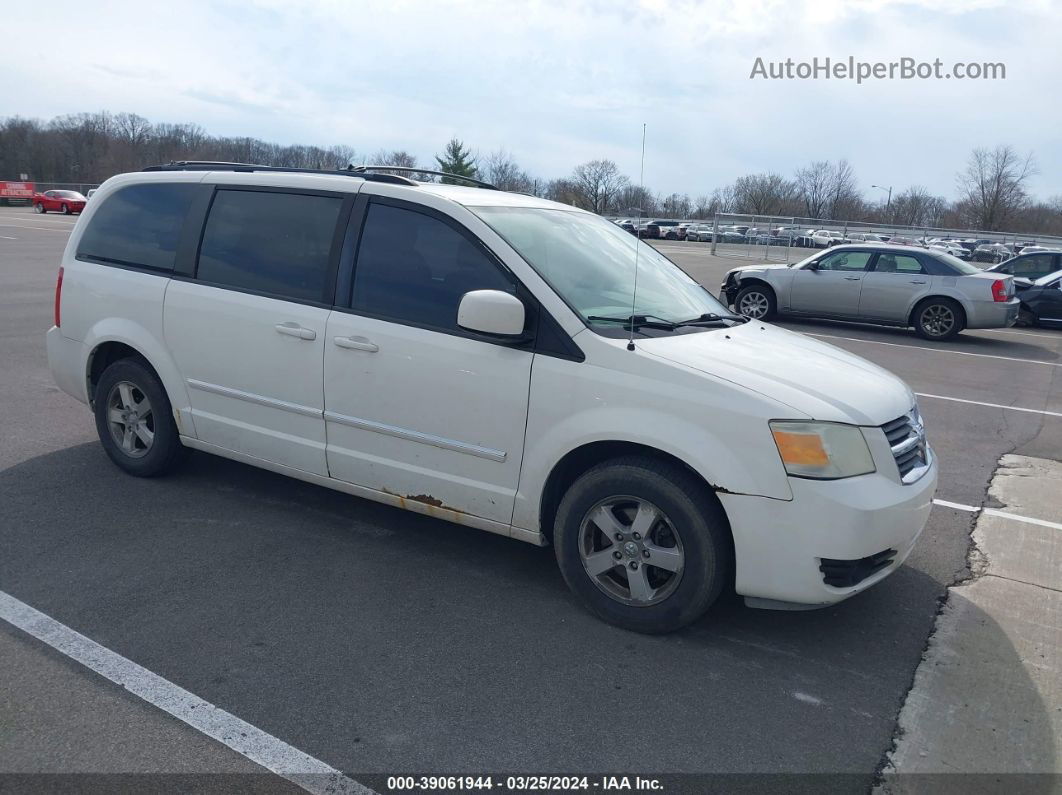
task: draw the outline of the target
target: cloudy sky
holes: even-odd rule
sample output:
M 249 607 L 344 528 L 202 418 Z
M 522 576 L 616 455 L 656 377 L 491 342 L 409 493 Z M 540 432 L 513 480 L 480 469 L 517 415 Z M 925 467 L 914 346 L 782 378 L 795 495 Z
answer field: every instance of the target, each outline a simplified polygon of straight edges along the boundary
M 911 0 L 686 2 L 593 0 L 557 2 L 410 2 L 403 0 L 184 0 L 174 3 L 61 2 L 5 4 L 4 80 L 0 86 L 0 115 L 43 117 L 99 109 L 136 112 L 154 121 L 196 122 L 214 134 L 252 136 L 285 143 L 346 144 L 365 154 L 383 148 L 409 150 L 425 163 L 455 134 L 482 154 L 504 147 L 534 176 L 560 177 L 585 160 L 608 156 L 637 179 L 641 124 L 649 125 L 644 181 L 657 191 L 703 194 L 745 173 L 775 170 L 787 175 L 810 160 L 848 158 L 869 198 L 874 183 L 901 188 L 915 184 L 952 196 L 957 173 L 972 148 L 1007 143 L 1035 154 L 1040 172 L 1030 187 L 1040 196 L 1062 195 L 1062 103 L 1057 102 L 1062 68 L 1062 3 L 1009 0 Z M 772 61 L 850 58 L 865 61 L 924 61 L 1005 63 L 1006 80 L 788 80 L 749 79 L 756 57 Z

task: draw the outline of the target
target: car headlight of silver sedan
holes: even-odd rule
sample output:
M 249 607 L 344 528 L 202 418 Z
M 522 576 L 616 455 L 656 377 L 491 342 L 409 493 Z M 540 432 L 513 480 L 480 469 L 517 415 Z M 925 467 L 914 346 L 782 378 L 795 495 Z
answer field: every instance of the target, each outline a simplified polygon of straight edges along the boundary
M 772 434 L 783 464 L 788 474 L 797 477 L 831 480 L 853 477 L 874 472 L 876 468 L 861 429 L 857 426 L 837 423 L 776 420 L 769 423 Z

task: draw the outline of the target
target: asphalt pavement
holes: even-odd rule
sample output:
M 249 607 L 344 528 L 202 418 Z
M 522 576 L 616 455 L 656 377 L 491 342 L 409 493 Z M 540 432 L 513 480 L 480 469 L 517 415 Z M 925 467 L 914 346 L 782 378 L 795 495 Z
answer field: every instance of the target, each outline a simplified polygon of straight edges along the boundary
M 606 626 L 582 610 L 561 581 L 551 551 L 351 497 L 197 452 L 173 478 L 140 481 L 117 471 L 97 444 L 90 412 L 54 387 L 46 363 L 43 335 L 50 325 L 55 274 L 73 219 L 0 209 L 0 590 L 196 695 L 358 780 L 382 773 L 834 773 L 839 791 L 867 791 L 894 743 L 897 721 L 948 586 L 967 577 L 972 514 L 937 506 L 912 556 L 891 578 L 839 606 L 813 612 L 781 613 L 748 609 L 731 597 L 686 632 L 649 638 Z M 908 331 L 829 322 L 781 322 L 886 366 L 920 392 L 928 434 L 941 462 L 939 499 L 981 506 L 1000 457 L 1009 453 L 1062 459 L 1062 415 L 1062 386 L 1062 332 L 1032 329 L 968 332 L 952 343 L 929 344 Z M 174 769 L 249 772 L 241 756 L 212 743 L 11 628 L 1 629 L 0 653 L 10 673 L 0 684 L 0 771 L 140 770 L 165 757 Z M 659 248 L 714 291 L 737 258 L 709 255 L 707 244 L 667 243 Z

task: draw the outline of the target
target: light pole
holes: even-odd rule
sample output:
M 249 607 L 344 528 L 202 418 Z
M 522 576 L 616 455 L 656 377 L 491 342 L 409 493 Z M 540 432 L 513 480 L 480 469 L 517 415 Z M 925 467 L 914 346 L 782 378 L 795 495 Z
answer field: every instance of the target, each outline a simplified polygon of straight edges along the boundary
M 870 187 L 885 190 L 887 190 L 888 195 L 887 199 L 887 203 L 885 212 L 886 222 L 888 221 L 889 215 L 889 211 L 891 204 L 892 186 L 885 187 L 876 185 L 873 185 Z

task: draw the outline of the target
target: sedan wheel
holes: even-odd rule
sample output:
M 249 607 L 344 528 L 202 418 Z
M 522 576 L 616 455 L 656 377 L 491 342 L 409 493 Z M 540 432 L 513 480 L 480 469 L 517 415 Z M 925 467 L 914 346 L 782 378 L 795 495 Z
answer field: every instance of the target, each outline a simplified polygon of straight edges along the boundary
M 736 296 L 734 302 L 735 309 L 741 314 L 754 320 L 769 320 L 775 312 L 775 299 L 773 293 L 767 288 L 756 285 L 752 285 L 741 289 Z
M 68 205 L 64 203 L 61 207 L 61 209 L 64 215 L 65 214 L 70 215 L 71 211 Z
M 633 497 L 613 497 L 600 502 L 587 513 L 580 527 L 579 553 L 584 568 L 598 588 L 613 599 L 624 604 L 642 606 L 657 604 L 671 595 L 681 580 L 684 561 L 683 547 L 678 532 L 664 513 L 647 500 Z
M 44 214 L 46 211 L 42 203 L 38 203 L 34 205 L 34 211 L 38 214 Z
M 953 301 L 946 299 L 936 299 L 924 304 L 917 310 L 914 324 L 918 333 L 924 338 L 935 340 L 944 340 L 949 339 L 959 333 L 963 327 L 963 318 L 959 306 Z

